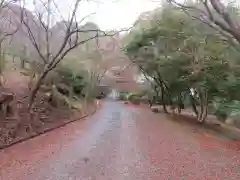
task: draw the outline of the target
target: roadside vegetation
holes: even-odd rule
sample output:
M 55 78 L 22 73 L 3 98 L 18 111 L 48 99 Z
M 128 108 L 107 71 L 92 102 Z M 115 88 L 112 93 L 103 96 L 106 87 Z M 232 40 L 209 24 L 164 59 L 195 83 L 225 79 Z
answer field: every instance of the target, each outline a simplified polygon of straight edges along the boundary
M 203 123 L 206 121 L 208 114 L 216 115 L 219 120 L 224 121 L 231 119 L 232 123 L 239 127 L 240 101 L 239 90 L 240 86 L 239 61 L 240 52 L 239 49 L 239 30 L 236 35 L 234 28 L 239 28 L 239 9 L 234 4 L 224 5 L 217 1 L 210 0 L 197 3 L 179 4 L 172 1 L 163 3 L 162 7 L 146 13 L 139 18 L 134 29 L 123 39 L 123 44 L 127 55 L 134 65 L 138 66 L 140 72 L 150 84 L 148 87 L 149 97 L 153 103 L 162 105 L 164 113 L 168 113 L 169 107 L 190 110 L 194 113 L 198 122 Z M 199 16 L 200 20 L 195 17 L 200 13 L 205 13 L 205 16 Z
M 93 112 L 96 108 L 95 99 L 100 99 L 105 97 L 107 90 L 101 87 L 101 82 L 107 70 L 111 65 L 109 62 L 113 59 L 114 53 L 109 53 L 107 46 L 121 30 L 103 31 L 94 23 L 86 21 L 88 16 L 78 20 L 77 14 L 82 2 L 78 0 L 71 4 L 72 10 L 69 19 L 65 19 L 58 10 L 57 4 L 52 0 L 44 1 L 37 1 L 34 5 L 34 10 L 31 11 L 25 8 L 25 4 L 20 1 L 13 1 L 3 0 L 0 4 L 0 18 L 1 24 L 8 24 L 0 27 L 0 103 L 1 107 L 0 116 L 0 147 L 42 132 L 49 128 L 53 128 L 72 120 L 74 118 L 80 118 L 85 115 Z M 58 15 L 59 20 L 56 20 L 56 11 Z M 52 20 L 57 21 L 52 24 Z
M 36 1 L 33 12 L 25 8 L 25 4 L 20 1 L 2 0 L 0 4 L 0 21 L 2 25 L 0 29 L 0 101 L 1 108 L 0 115 L 0 146 L 9 144 L 32 135 L 40 133 L 47 129 L 69 121 L 76 113 L 78 117 L 93 111 L 95 99 L 104 98 L 109 91 L 108 86 L 114 89 L 121 89 L 117 99 L 137 104 L 144 103 L 152 105 L 161 105 L 164 113 L 177 109 L 180 114 L 183 110 L 193 113 L 198 123 L 205 123 L 209 114 L 216 116 L 220 121 L 229 123 L 240 128 L 240 95 L 238 91 L 240 87 L 239 58 L 240 54 L 239 9 L 235 4 L 222 4 L 217 0 L 211 0 L 192 2 L 180 4 L 172 0 L 163 1 L 160 8 L 142 14 L 131 29 L 104 31 L 99 28 L 97 24 L 87 21 L 88 15 L 79 21 L 77 16 L 82 0 L 76 0 L 71 6 L 71 12 L 68 19 L 64 19 L 53 0 Z M 136 83 L 134 75 L 140 75 L 145 80 L 141 83 Z M 61 19 L 56 21 L 56 12 Z M 121 34 L 123 30 L 126 34 Z

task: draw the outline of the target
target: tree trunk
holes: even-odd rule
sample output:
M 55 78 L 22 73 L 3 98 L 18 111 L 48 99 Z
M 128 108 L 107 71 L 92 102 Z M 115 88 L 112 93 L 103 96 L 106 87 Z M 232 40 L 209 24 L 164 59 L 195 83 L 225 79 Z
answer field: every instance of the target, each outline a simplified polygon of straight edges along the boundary
M 198 113 L 197 120 L 199 123 L 204 123 L 207 117 L 208 113 L 208 101 L 207 94 L 206 92 L 202 93 L 201 91 L 197 92 L 199 93 L 200 105 L 200 112 Z
M 25 64 L 24 59 L 21 58 L 20 61 L 21 65 L 20 63 L 20 68 L 23 69 L 25 68 Z
M 203 110 L 203 112 L 200 122 L 203 123 L 206 121 L 208 113 L 208 106 L 206 105 L 204 105 Z
M 165 100 L 164 96 L 165 92 L 163 81 L 162 81 L 160 76 L 159 75 L 157 80 L 157 78 L 154 78 L 155 81 L 157 85 L 159 85 L 161 89 L 161 101 L 163 108 L 164 113 L 168 113 L 166 106 Z
M 29 102 L 29 110 L 31 110 L 33 103 L 36 97 L 36 95 L 41 86 L 44 79 L 48 73 L 49 72 L 48 70 L 44 70 L 42 74 L 40 76 L 36 84 L 32 90 L 30 95 Z
M 158 78 L 157 81 L 158 83 L 164 91 L 164 94 L 167 95 L 168 99 L 168 103 L 171 105 L 173 105 L 172 99 L 171 96 L 172 98 L 171 91 L 170 92 L 169 88 L 165 82 L 164 81 L 160 73 L 158 71 L 157 74 Z
M 202 102 L 200 102 L 200 107 L 199 112 L 197 116 L 197 121 L 201 123 L 203 123 L 201 121 L 203 113 L 204 107 L 202 106 L 204 106 Z
M 208 113 L 208 96 L 207 92 L 204 92 L 203 101 L 203 105 L 204 103 L 203 108 L 203 112 L 200 122 L 203 123 L 206 121 Z
M 164 113 L 168 113 L 165 102 L 164 93 L 165 92 L 163 86 L 161 86 L 161 100 L 163 108 Z
M 152 100 L 148 100 L 149 107 L 151 108 L 152 106 Z
M 180 115 L 182 107 L 183 104 L 181 96 L 178 96 L 178 112 Z
M 197 120 L 199 123 L 204 123 L 207 117 L 208 113 L 208 107 L 205 105 L 201 105 L 200 112 L 198 115 Z
M 155 84 L 154 89 L 155 95 L 152 96 L 152 104 L 154 104 L 155 102 L 155 105 L 157 101 L 159 98 L 159 92 L 156 85 Z
M 194 97 L 191 95 L 190 96 L 190 102 L 193 110 L 196 116 L 198 117 L 199 112 L 198 111 L 197 107 L 196 106 Z
M 181 109 L 178 105 L 178 113 L 181 114 Z

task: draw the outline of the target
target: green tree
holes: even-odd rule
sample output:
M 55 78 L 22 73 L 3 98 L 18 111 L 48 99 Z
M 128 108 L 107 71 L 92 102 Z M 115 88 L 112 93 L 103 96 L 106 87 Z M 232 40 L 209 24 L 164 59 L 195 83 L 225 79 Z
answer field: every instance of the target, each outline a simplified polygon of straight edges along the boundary
M 213 31 L 207 25 L 203 25 L 198 21 L 191 19 L 192 18 L 178 9 L 168 5 L 158 10 L 157 23 L 153 23 L 146 29 L 142 29 L 134 32 L 134 37 L 128 43 L 125 48 L 127 54 L 132 60 L 147 76 L 151 77 L 159 88 L 161 93 L 161 99 L 164 109 L 166 104 L 176 104 L 181 105 L 185 97 L 190 97 L 190 102 L 199 122 L 204 122 L 207 116 L 209 105 L 213 103 L 216 97 L 228 102 L 238 98 L 236 93 L 229 96 L 229 90 L 234 92 L 234 88 L 238 83 L 238 74 L 236 70 L 236 61 L 239 54 L 231 44 Z M 191 94 L 191 89 L 195 91 Z M 229 78 L 235 80 L 229 81 Z

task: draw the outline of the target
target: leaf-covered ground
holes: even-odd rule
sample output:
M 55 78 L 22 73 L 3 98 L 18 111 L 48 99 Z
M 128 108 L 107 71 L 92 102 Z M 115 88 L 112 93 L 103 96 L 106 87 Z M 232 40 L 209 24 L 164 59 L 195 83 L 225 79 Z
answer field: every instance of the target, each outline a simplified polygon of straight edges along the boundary
M 5 81 L 4 88 L 1 89 L 1 92 L 11 92 L 15 93 L 13 102 L 11 103 L 12 111 L 7 118 L 3 117 L 2 111 L 0 114 L 0 147 L 14 142 L 19 140 L 41 132 L 47 129 L 52 128 L 59 125 L 71 120 L 69 117 L 73 115 L 74 111 L 70 110 L 65 106 L 55 108 L 49 105 L 50 104 L 46 101 L 43 93 L 39 93 L 36 99 L 36 101 L 33 109 L 33 113 L 31 117 L 30 121 L 28 121 L 29 115 L 29 111 L 27 110 L 29 90 L 28 92 L 28 77 L 16 71 L 8 71 L 4 76 Z M 75 112 L 75 115 L 82 116 L 81 112 Z M 31 132 L 28 127 L 30 122 L 32 129 Z M 89 109 L 91 111 L 93 107 L 90 106 Z

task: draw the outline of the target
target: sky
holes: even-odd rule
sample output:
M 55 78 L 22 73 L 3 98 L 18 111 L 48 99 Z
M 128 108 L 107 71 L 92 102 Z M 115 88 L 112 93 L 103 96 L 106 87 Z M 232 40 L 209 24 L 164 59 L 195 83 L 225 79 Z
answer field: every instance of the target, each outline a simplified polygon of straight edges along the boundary
M 79 7 L 77 14 L 78 20 L 80 20 L 84 17 L 92 13 L 96 13 L 88 17 L 87 21 L 91 21 L 96 23 L 100 28 L 104 30 L 115 29 L 119 29 L 131 27 L 131 26 L 136 20 L 142 12 L 150 11 L 160 6 L 160 1 L 148 0 L 82 0 Z M 73 7 L 75 0 L 54 0 L 58 7 L 55 11 L 56 15 L 54 19 L 62 19 L 59 17 L 63 17 L 67 19 L 71 11 L 71 7 Z M 26 7 L 31 10 L 34 10 L 32 3 L 34 0 L 28 0 Z M 34 1 L 39 3 L 47 0 L 36 0 Z M 58 13 L 61 12 L 61 16 L 60 13 Z

